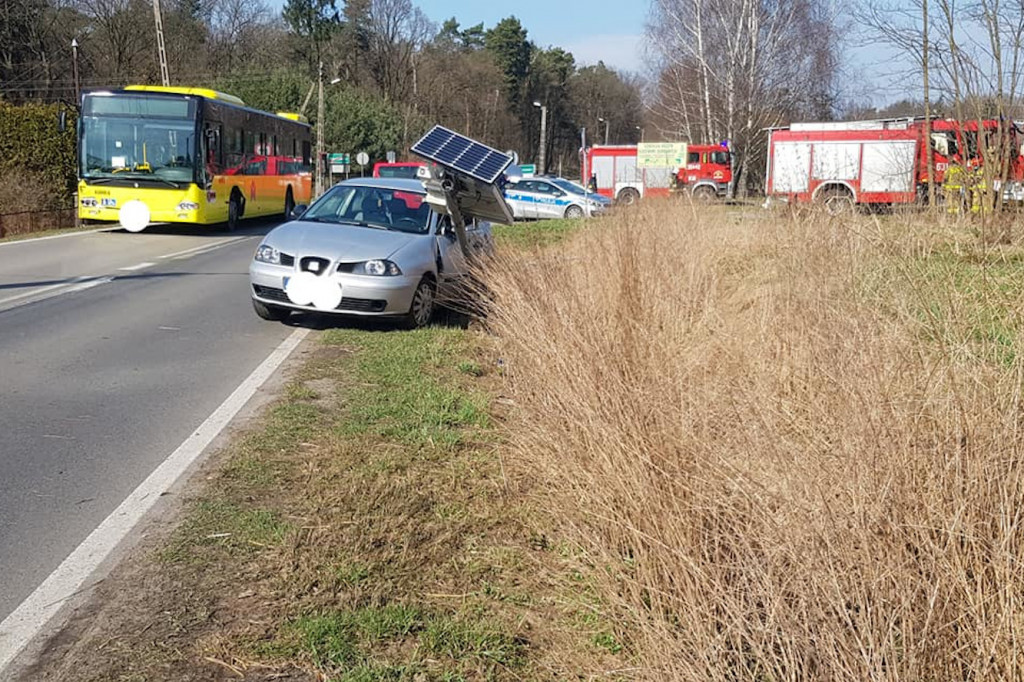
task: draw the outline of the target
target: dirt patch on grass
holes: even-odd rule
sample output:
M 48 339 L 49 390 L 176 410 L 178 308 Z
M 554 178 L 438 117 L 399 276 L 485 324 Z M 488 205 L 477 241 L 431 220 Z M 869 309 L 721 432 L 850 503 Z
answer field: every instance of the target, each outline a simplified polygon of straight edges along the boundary
M 96 597 L 55 640 L 25 680 L 378 680 L 567 679 L 621 666 L 623 655 L 588 588 L 586 558 L 556 538 L 523 489 L 508 487 L 502 468 L 500 366 L 481 334 L 439 326 L 411 333 L 331 329 L 260 426 L 239 437 L 188 504 L 183 520 L 170 532 L 153 534 L 97 589 Z

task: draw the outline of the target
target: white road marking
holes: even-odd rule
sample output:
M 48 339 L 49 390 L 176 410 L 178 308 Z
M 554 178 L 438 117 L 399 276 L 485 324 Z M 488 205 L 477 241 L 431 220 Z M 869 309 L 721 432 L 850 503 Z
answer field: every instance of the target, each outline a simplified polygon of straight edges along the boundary
M 40 302 L 59 295 L 81 291 L 113 281 L 117 276 L 94 277 L 82 276 L 68 281 L 46 286 L 28 291 L 5 298 L 0 299 L 0 312 L 14 307 L 9 304 L 29 298 L 33 303 Z M 241 241 L 253 239 L 259 236 L 242 236 L 216 242 L 212 244 L 205 244 L 185 250 L 161 256 L 157 259 L 171 259 L 182 260 L 210 252 Z M 120 268 L 119 271 L 135 271 L 154 266 L 156 262 L 147 262 Z M 39 238 L 48 239 L 73 235 L 58 235 L 54 237 Z
M 109 227 L 68 233 L 34 238 L 21 239 L 8 242 L 0 242 L 0 247 L 33 243 L 41 241 L 71 237 L 92 234 L 120 229 L 118 225 L 114 227 Z
M 264 383 L 288 357 L 309 333 L 309 329 L 297 329 L 276 348 L 208 418 L 109 515 L 0 625 L 0 679 L 4 678 L 7 667 L 59 612 L 64 602 L 81 591 L 89 577 L 161 497 L 173 486 Z
M 162 255 L 157 258 L 161 259 L 174 259 L 179 257 L 196 255 L 207 250 L 212 250 L 233 243 L 252 238 L 244 236 L 242 237 L 231 238 L 215 242 L 211 244 L 208 243 L 180 251 L 169 254 Z
M 113 276 L 92 278 L 88 277 L 80 277 L 73 279 L 68 282 L 51 285 L 5 298 L 0 300 L 0 309 L 6 309 L 8 304 L 25 299 L 33 298 L 33 302 L 38 302 L 61 295 L 86 290 L 114 280 Z
M 144 262 L 136 265 L 119 268 L 119 271 L 134 271 L 144 269 L 152 266 L 156 264 L 152 262 Z

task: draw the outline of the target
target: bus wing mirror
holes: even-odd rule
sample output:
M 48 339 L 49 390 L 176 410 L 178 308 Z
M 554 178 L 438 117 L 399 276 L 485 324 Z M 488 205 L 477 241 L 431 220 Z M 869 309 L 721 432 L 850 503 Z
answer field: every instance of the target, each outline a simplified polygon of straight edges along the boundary
M 66 131 L 67 127 L 67 113 L 65 109 L 61 109 L 58 114 L 58 131 L 62 133 Z

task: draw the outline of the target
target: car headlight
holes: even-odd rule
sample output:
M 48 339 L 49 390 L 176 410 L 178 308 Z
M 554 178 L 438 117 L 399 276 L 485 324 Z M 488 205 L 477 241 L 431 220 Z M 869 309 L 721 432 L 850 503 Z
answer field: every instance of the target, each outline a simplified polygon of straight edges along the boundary
M 397 276 L 402 274 L 400 268 L 393 262 L 388 260 L 374 259 L 357 264 L 353 271 L 354 274 L 360 274 L 376 276 Z
M 255 261 L 278 265 L 281 263 L 279 250 L 269 245 L 263 244 L 258 247 L 255 256 Z

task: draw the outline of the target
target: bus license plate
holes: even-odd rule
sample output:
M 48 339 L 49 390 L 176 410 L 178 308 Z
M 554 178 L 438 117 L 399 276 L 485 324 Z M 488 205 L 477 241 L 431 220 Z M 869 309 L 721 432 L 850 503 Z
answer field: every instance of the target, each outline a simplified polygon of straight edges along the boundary
M 116 207 L 117 202 L 115 198 L 102 198 L 101 201 L 101 205 L 105 207 Z

